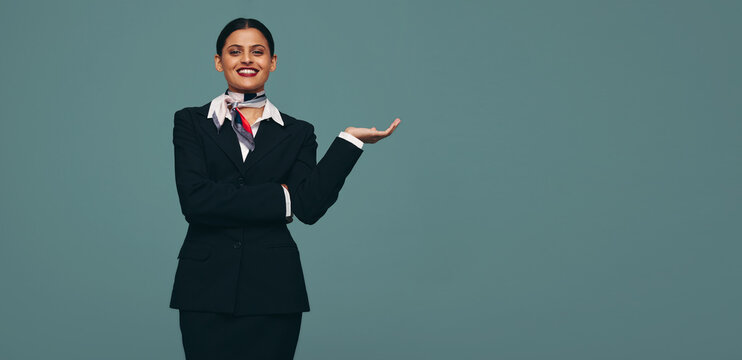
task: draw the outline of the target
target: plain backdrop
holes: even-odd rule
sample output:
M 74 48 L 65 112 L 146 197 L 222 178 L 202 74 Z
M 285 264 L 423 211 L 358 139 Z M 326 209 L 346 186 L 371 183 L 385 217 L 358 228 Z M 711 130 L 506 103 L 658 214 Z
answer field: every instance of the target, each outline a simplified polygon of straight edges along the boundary
M 312 308 L 304 318 L 295 359 L 741 359 L 742 139 L 741 2 L 735 1 L 145 1 L 2 1 L 0 15 L 1 79 L 0 184 L 0 359 L 184 359 L 176 311 L 168 308 L 177 255 L 188 225 L 180 212 L 174 181 L 172 131 L 175 110 L 203 105 L 226 89 L 225 77 L 213 69 L 214 44 L 222 27 L 237 16 L 261 19 L 274 34 L 279 65 L 266 86 L 267 95 L 282 111 L 315 124 L 321 158 L 333 138 L 347 126 L 386 127 L 398 116 L 402 123 L 392 137 L 366 147 L 334 206 L 317 225 L 307 226 L 296 221 L 289 226 L 300 248 Z

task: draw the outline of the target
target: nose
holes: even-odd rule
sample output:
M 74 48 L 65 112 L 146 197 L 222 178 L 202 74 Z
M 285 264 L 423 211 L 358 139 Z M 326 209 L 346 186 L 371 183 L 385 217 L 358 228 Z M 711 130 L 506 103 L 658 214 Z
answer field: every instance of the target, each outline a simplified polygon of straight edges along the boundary
M 243 52 L 243 55 L 241 61 L 244 63 L 248 64 L 252 62 L 252 55 L 250 51 L 245 51 L 247 52 Z

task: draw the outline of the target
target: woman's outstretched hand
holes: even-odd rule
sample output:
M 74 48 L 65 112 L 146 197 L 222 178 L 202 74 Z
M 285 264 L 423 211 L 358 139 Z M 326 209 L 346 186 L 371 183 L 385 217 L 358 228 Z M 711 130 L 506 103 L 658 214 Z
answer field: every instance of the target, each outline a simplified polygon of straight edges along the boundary
M 375 143 L 380 140 L 392 134 L 392 133 L 396 128 L 401 121 L 399 118 L 396 118 L 390 126 L 386 130 L 382 131 L 377 130 L 375 127 L 370 128 L 364 128 L 348 127 L 344 131 L 352 135 L 360 140 L 365 143 Z

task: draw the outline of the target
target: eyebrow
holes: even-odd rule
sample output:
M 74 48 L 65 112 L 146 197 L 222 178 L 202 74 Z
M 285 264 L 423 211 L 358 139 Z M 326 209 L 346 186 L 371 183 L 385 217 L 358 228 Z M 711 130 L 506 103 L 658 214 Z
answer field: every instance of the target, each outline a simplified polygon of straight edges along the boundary
M 235 44 L 231 44 L 233 45 L 229 45 L 228 47 L 234 47 L 243 48 L 243 46 Z M 251 47 L 265 47 L 264 45 L 260 44 L 255 44 L 253 45 L 249 46 Z

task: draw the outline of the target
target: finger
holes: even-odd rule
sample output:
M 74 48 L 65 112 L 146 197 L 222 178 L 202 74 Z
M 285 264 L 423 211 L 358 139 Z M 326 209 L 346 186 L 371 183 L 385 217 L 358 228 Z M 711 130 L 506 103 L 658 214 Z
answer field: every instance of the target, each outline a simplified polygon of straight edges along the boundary
M 387 135 L 388 135 L 392 133 L 396 128 L 401 121 L 399 118 L 396 118 L 387 130 L 386 129 Z

